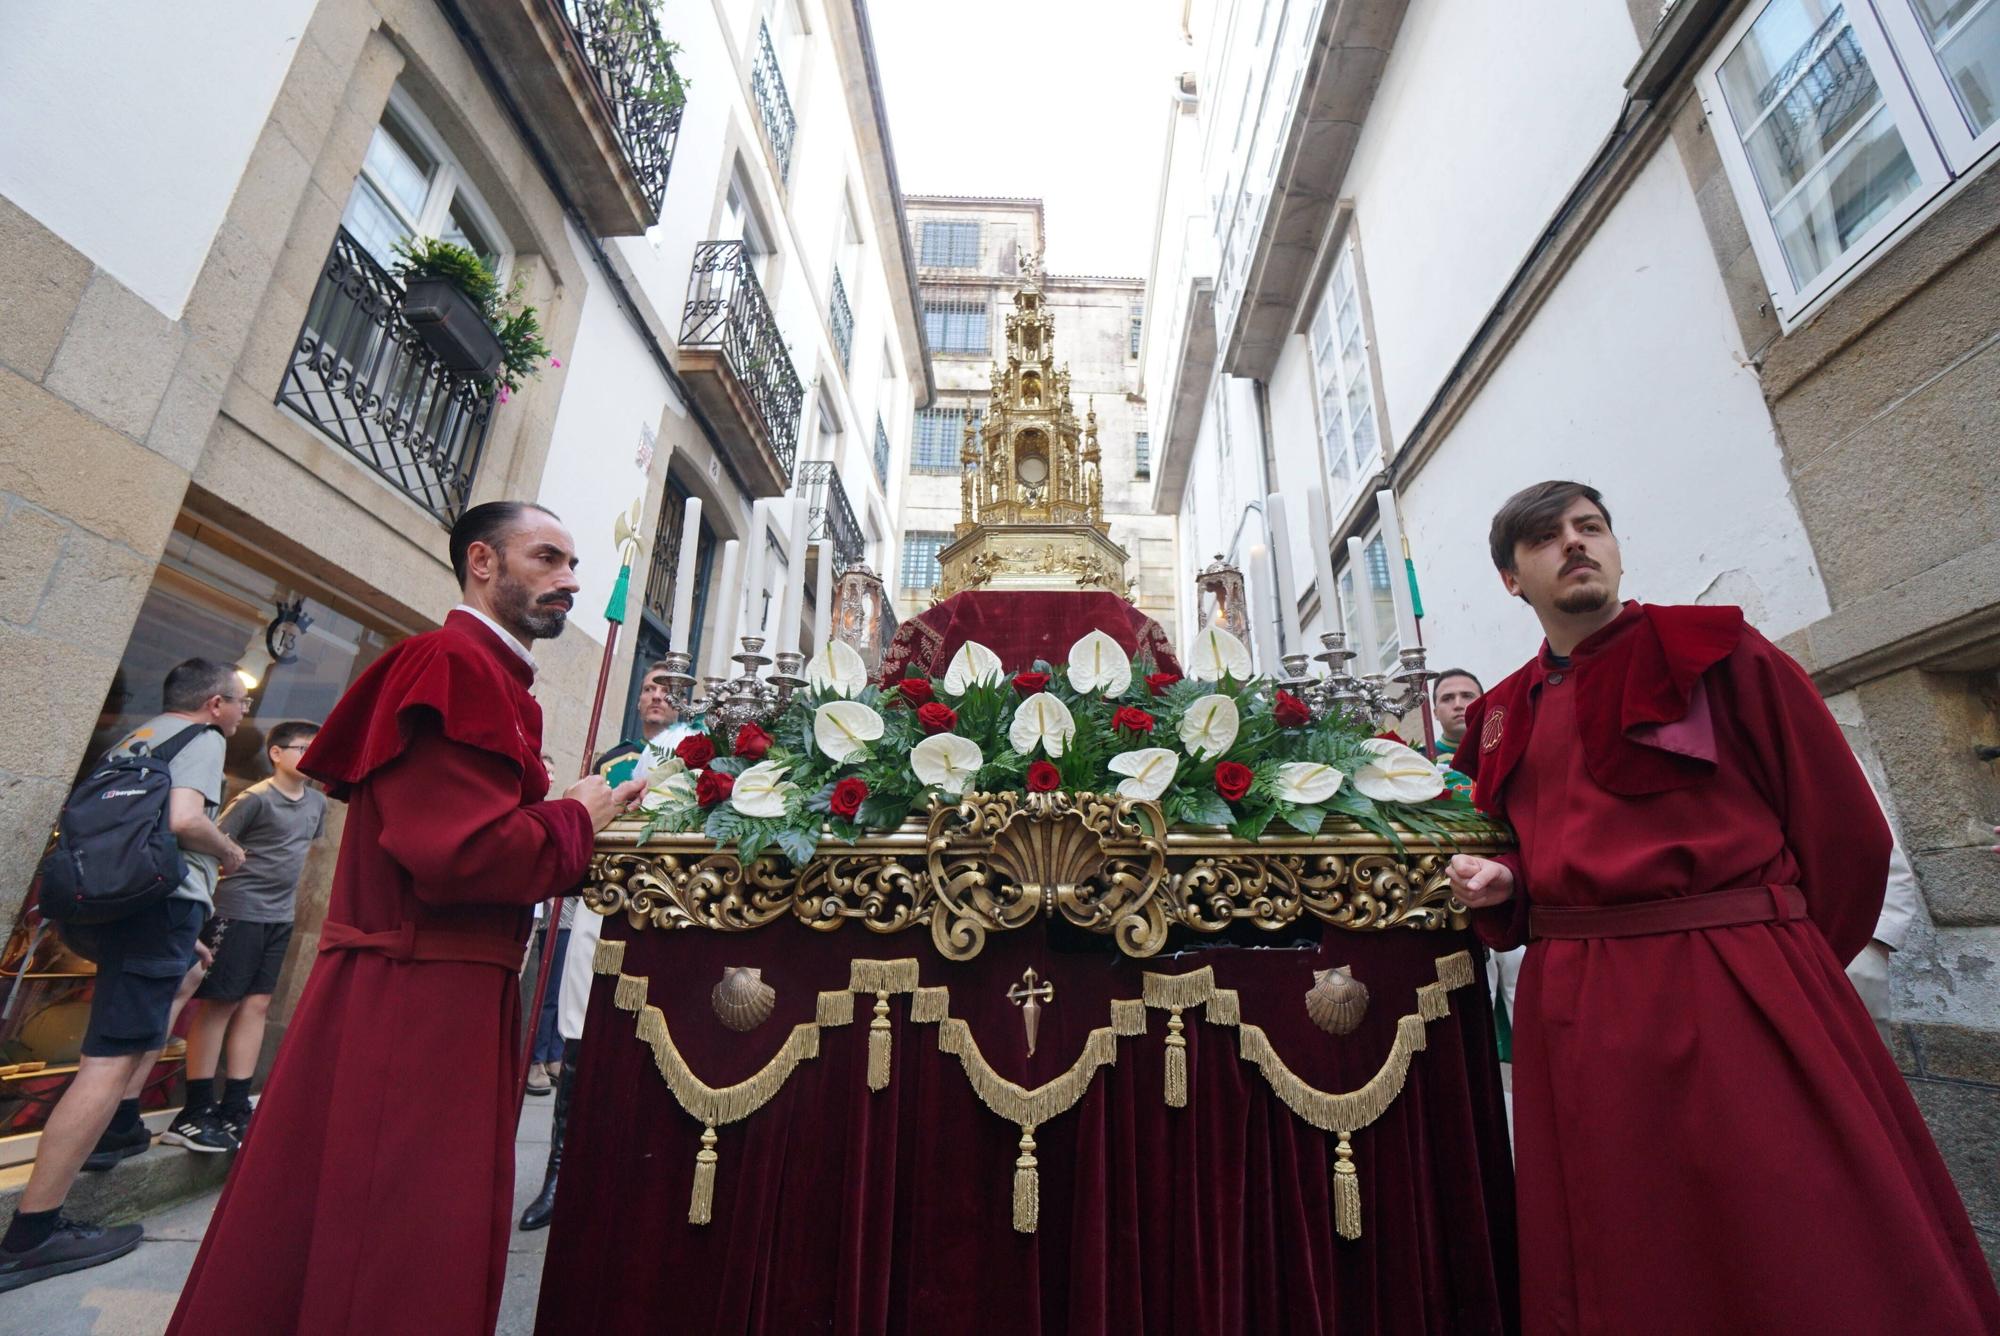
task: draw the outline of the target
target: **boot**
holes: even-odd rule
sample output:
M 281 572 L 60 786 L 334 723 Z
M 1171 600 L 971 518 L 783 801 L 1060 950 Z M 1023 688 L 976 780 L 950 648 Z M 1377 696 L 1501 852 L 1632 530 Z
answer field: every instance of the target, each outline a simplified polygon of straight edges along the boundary
M 526 1207 L 519 1221 L 519 1229 L 525 1232 L 547 1228 L 552 1218 L 570 1103 L 575 1081 L 576 1063 L 580 1042 L 576 1040 L 564 1040 L 562 1066 L 556 1085 L 550 1148 L 543 1185 L 535 1199 Z

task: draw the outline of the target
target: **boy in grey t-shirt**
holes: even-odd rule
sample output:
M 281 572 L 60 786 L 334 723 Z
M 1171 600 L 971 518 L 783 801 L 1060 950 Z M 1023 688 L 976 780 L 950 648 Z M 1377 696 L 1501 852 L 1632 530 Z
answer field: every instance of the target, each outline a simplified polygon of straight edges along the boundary
M 222 814 L 217 825 L 245 849 L 244 866 L 219 884 L 215 894 L 215 913 L 203 935 L 216 960 L 195 996 L 200 1005 L 189 1029 L 187 1104 L 162 1141 L 201 1153 L 220 1153 L 237 1147 L 250 1117 L 249 1091 L 261 1049 L 269 1007 L 292 936 L 297 884 L 310 846 L 323 833 L 326 799 L 297 768 L 318 727 L 311 723 L 285 722 L 273 728 L 266 742 L 273 775 L 241 792 Z

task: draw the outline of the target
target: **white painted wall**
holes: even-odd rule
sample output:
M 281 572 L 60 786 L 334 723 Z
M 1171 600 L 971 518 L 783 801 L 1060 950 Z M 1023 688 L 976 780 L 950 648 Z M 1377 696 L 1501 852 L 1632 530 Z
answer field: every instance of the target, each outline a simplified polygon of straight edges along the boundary
M 317 0 L 214 0 L 199 7 L 90 0 L 66 0 L 62 3 L 0 6 L 0 192 L 169 318 L 178 320 L 233 196 Z
M 1425 633 L 1433 664 L 1466 666 L 1490 683 L 1529 658 L 1541 637 L 1531 610 L 1503 594 L 1485 546 L 1491 515 L 1519 487 L 1553 476 L 1588 482 L 1604 492 L 1624 554 L 1626 596 L 1653 602 L 1736 602 L 1765 634 L 1779 637 L 1828 614 L 1827 599 L 1784 473 L 1768 410 L 1747 361 L 1682 164 L 1670 141 L 1637 178 L 1455 428 L 1403 494 L 1404 518 L 1426 605 Z
M 1356 204 L 1384 389 L 1385 440 L 1401 442 L 1612 125 L 1623 98 L 1622 82 L 1639 51 L 1628 7 L 1616 1 L 1536 0 L 1509 4 L 1414 0 L 1408 8 L 1341 192 Z

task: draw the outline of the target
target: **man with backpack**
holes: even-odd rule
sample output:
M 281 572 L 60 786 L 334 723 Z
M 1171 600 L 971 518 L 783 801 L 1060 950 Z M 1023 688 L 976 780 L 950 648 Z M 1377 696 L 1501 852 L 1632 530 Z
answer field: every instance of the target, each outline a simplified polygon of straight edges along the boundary
M 240 725 L 250 704 L 234 665 L 196 658 L 177 665 L 166 678 L 162 713 L 124 737 L 74 793 L 64 812 L 55 851 L 44 867 L 43 908 L 72 947 L 98 965 L 78 1070 L 46 1122 L 29 1182 L 0 1244 L 0 1292 L 112 1260 L 138 1245 L 141 1226 L 104 1227 L 65 1218 L 60 1209 L 84 1160 L 98 1150 L 118 1158 L 145 1150 L 150 1138 L 138 1114 L 138 1094 L 167 1040 L 176 1013 L 200 981 L 208 953 L 198 940 L 219 876 L 240 868 L 244 853 L 212 820 L 222 794 L 225 739 Z M 178 881 L 143 866 L 151 831 L 136 828 L 163 821 L 178 849 Z M 167 762 L 165 802 L 148 795 L 160 785 L 156 767 L 130 758 Z M 133 806 L 107 826 L 93 817 Z M 115 884 L 130 896 L 93 895 Z

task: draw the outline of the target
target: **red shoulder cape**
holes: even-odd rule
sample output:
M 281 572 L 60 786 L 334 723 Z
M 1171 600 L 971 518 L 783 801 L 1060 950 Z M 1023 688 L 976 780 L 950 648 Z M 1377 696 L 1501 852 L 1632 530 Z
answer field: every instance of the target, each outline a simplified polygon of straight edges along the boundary
M 1610 792 L 1637 796 L 1685 786 L 1711 771 L 1717 760 L 1702 675 L 1733 652 L 1747 629 L 1740 607 L 1678 606 L 1631 603 L 1617 619 L 1581 643 L 1573 656 L 1579 733 L 1590 775 Z M 1503 814 L 1505 780 L 1525 752 L 1532 729 L 1534 700 L 1530 687 L 1545 670 L 1539 655 L 1473 703 L 1467 712 L 1465 740 L 1454 755 L 1453 767 L 1475 779 L 1473 801 L 1483 812 Z
M 342 798 L 368 775 L 400 757 L 420 724 L 429 719 L 450 740 L 500 755 L 530 774 L 541 774 L 537 742 L 525 734 L 519 704 L 532 680 L 532 670 L 476 618 L 454 611 L 439 630 L 412 637 L 391 648 L 364 672 L 335 705 L 300 764 L 303 771 L 326 784 L 333 795 Z

